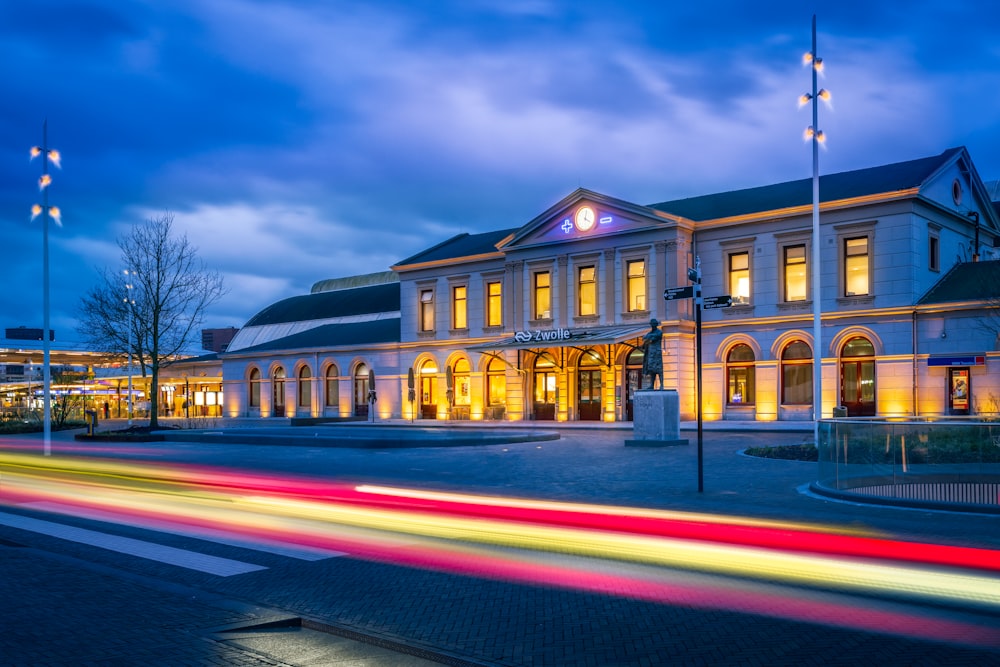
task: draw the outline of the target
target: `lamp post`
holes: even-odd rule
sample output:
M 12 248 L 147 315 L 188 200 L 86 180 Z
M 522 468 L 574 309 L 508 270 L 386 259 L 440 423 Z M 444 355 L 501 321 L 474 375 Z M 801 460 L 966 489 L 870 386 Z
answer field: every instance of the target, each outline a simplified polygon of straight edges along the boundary
M 700 256 L 695 256 L 695 268 L 688 268 L 687 273 L 688 279 L 693 285 L 696 330 L 695 337 L 696 387 L 697 450 L 698 486 L 698 492 L 702 493 L 704 489 L 703 460 L 703 425 L 702 392 L 702 315 L 703 296 L 701 288 L 702 278 Z
M 132 347 L 133 315 L 135 302 L 132 296 L 132 290 L 134 286 L 130 278 L 136 274 L 127 268 L 123 272 L 126 280 L 125 286 L 126 294 L 124 301 L 128 312 L 127 334 L 128 376 L 128 391 L 127 406 L 128 427 L 131 427 L 133 423 L 133 394 L 132 371 Z
M 50 355 L 50 304 L 48 230 L 50 217 L 54 219 L 57 225 L 61 225 L 61 215 L 58 207 L 48 205 L 48 187 L 51 182 L 48 166 L 50 162 L 60 168 L 61 154 L 56 150 L 47 147 L 47 119 L 43 124 L 43 141 L 41 146 L 32 147 L 30 153 L 31 159 L 42 156 L 42 175 L 38 181 L 43 197 L 42 205 L 35 204 L 32 208 L 32 220 L 40 214 L 43 218 L 43 366 L 43 431 L 44 455 L 49 456 L 51 452 L 51 403 L 50 398 L 51 378 Z
M 822 416 L 822 355 L 821 332 L 821 270 L 819 196 L 819 146 L 826 140 L 823 132 L 818 129 L 818 101 L 830 102 L 830 93 L 824 89 L 818 89 L 818 74 L 823 70 L 823 60 L 817 55 L 816 18 L 815 14 L 812 18 L 812 48 L 803 58 L 803 63 L 812 67 L 812 85 L 811 92 L 800 96 L 800 106 L 812 102 L 812 125 L 807 128 L 804 137 L 812 142 L 812 262 L 813 338 L 814 365 L 813 372 L 813 397 L 814 439 L 818 445 L 819 421 Z

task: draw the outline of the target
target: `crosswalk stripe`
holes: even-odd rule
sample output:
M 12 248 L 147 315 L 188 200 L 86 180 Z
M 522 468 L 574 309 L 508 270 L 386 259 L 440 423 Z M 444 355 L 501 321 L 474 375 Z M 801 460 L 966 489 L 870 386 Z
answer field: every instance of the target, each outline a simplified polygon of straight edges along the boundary
M 194 527 L 180 523 L 159 519 L 143 519 L 113 512 L 89 508 L 84 508 L 55 502 L 41 501 L 24 503 L 20 506 L 73 516 L 159 531 L 272 554 L 307 561 L 315 561 L 347 555 L 345 552 L 305 546 L 292 545 L 264 538 L 249 539 L 227 531 L 204 527 Z
M 69 526 L 53 522 L 0 512 L 0 524 L 16 528 L 143 558 L 220 576 L 229 576 L 267 569 L 263 566 L 209 555 L 96 531 Z

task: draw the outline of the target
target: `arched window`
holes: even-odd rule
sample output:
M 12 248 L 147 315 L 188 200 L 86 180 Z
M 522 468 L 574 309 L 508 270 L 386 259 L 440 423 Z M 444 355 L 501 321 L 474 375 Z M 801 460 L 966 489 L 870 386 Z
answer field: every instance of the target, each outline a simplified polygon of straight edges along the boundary
M 339 407 L 339 381 L 338 370 L 336 366 L 331 364 L 326 370 L 325 379 L 325 406 L 330 407 Z
M 311 369 L 307 366 L 302 366 L 299 371 L 298 375 L 297 390 L 297 407 L 308 409 L 311 405 Z
M 257 368 L 252 368 L 249 375 L 249 390 L 248 394 L 250 407 L 258 408 L 260 407 L 261 391 L 261 371 Z
M 470 377 L 471 369 L 469 361 L 464 358 L 460 358 L 453 364 L 454 396 L 455 405 L 471 405 Z
M 727 405 L 752 405 L 755 401 L 755 356 L 753 351 L 747 344 L 739 344 L 731 348 L 726 359 L 727 387 Z
M 800 340 L 796 340 L 786 345 L 781 354 L 781 404 L 786 405 L 812 405 L 813 387 L 813 362 L 811 349 L 808 344 Z

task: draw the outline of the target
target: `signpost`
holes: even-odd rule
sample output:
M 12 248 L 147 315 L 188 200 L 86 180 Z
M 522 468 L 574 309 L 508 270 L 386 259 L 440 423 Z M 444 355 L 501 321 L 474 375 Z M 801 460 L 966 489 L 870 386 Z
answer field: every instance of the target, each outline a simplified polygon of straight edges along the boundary
M 678 299 L 692 298 L 694 295 L 694 285 L 688 285 L 690 286 L 669 288 L 665 289 L 663 295 L 665 300 L 670 301 Z
M 721 295 L 723 296 L 705 297 L 704 299 L 703 308 L 708 309 L 727 308 L 732 306 L 732 297 L 729 295 Z
M 700 258 L 696 258 L 696 267 L 688 269 L 688 278 L 694 284 L 682 287 L 665 288 L 663 295 L 665 300 L 669 301 L 687 298 L 694 298 L 695 308 L 696 340 L 695 338 L 696 376 L 697 441 L 698 445 L 698 491 L 703 492 L 703 437 L 702 402 L 702 309 L 710 309 L 727 308 L 732 306 L 732 295 L 724 295 L 709 297 L 701 297 L 701 279 Z

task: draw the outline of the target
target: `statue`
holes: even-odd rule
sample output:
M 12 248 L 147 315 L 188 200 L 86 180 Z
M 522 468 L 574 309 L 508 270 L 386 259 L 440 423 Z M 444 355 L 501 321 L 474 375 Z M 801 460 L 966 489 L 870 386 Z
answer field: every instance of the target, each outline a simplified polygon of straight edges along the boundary
M 642 376 L 650 375 L 650 389 L 656 389 L 656 379 L 659 378 L 659 389 L 663 391 L 663 384 L 662 333 L 659 327 L 659 322 L 655 318 L 650 320 L 651 330 L 643 336 L 643 361 Z

